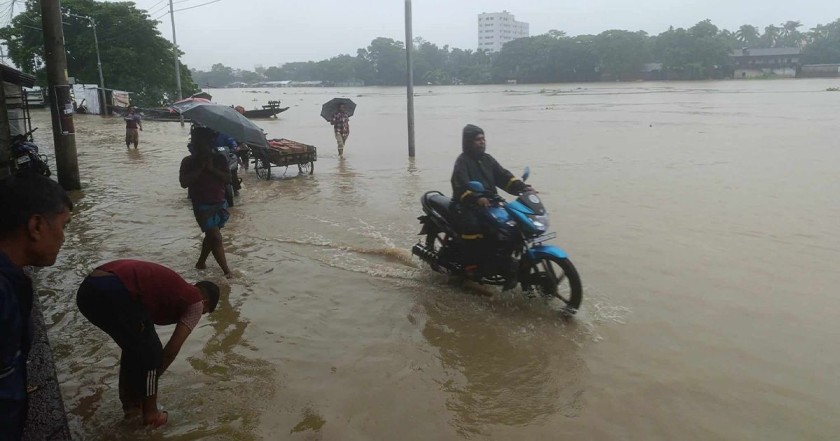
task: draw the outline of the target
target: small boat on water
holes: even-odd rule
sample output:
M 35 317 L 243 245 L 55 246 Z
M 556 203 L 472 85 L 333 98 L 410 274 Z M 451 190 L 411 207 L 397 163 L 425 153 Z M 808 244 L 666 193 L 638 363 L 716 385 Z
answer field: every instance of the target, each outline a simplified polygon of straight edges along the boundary
M 269 101 L 267 105 L 262 106 L 262 109 L 245 110 L 243 115 L 249 119 L 270 118 L 275 117 L 279 114 L 289 109 L 289 107 L 280 107 L 280 101 L 278 100 L 276 101 Z

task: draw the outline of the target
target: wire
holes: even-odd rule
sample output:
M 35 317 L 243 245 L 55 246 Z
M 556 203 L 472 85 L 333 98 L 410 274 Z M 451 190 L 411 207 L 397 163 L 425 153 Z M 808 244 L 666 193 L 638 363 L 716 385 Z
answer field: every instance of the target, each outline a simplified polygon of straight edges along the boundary
M 151 6 L 147 8 L 144 8 L 148 11 L 150 11 L 155 8 L 166 0 L 159 0 L 158 2 Z
M 183 11 L 200 7 L 208 5 L 222 1 L 223 0 L 214 0 L 209 2 L 208 2 L 194 6 L 178 9 L 173 12 L 176 12 Z

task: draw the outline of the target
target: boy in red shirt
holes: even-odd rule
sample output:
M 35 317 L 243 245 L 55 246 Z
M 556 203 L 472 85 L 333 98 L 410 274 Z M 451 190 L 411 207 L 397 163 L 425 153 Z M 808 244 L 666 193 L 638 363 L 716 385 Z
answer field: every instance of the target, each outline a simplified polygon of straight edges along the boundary
M 119 394 L 126 416 L 141 408 L 144 424 L 156 427 L 167 423 L 168 413 L 158 411 L 156 400 L 158 379 L 174 360 L 186 339 L 198 323 L 202 314 L 214 311 L 219 300 L 219 288 L 213 282 L 201 281 L 191 285 L 169 268 L 154 263 L 135 260 L 117 260 L 100 266 L 91 272 L 82 283 L 77 294 L 77 304 L 81 312 L 88 320 L 111 336 L 122 350 L 120 363 Z M 176 324 L 175 331 L 164 348 L 153 326 Z

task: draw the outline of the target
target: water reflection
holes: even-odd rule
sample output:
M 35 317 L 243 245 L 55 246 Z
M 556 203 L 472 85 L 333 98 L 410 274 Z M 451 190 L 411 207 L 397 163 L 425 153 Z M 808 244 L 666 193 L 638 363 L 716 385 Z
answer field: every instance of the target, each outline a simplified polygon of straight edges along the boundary
M 335 184 L 333 200 L 340 206 L 361 206 L 365 204 L 367 198 L 361 188 L 360 176 L 350 164 L 348 159 L 339 159 L 336 168 Z
M 579 347 L 567 336 L 573 333 L 574 323 L 558 321 L 556 317 L 540 313 L 540 309 L 517 303 L 500 305 L 492 302 L 476 307 L 476 297 L 468 296 L 463 302 L 452 298 L 441 298 L 423 303 L 428 319 L 422 332 L 427 341 L 439 350 L 439 360 L 449 372 L 448 379 L 442 382 L 442 389 L 449 394 L 446 403 L 453 416 L 450 422 L 461 436 L 490 435 L 492 425 L 525 426 L 557 414 L 569 417 L 577 416 L 582 408 L 588 370 L 578 353 Z

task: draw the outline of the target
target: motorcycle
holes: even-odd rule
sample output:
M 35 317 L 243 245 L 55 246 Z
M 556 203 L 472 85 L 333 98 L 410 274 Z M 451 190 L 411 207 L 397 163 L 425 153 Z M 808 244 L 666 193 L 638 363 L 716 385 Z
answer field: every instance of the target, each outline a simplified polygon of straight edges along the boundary
M 234 207 L 234 196 L 238 196 L 241 188 L 241 180 L 238 176 L 239 158 L 236 153 L 232 152 L 228 146 L 215 146 L 215 154 L 223 155 L 226 158 L 231 176 L 231 183 L 227 184 L 225 188 L 225 196 L 229 206 Z
M 477 274 L 466 271 L 463 262 L 463 242 L 455 227 L 455 214 L 452 199 L 437 191 L 426 192 L 420 199 L 424 214 L 417 218 L 422 226 L 420 233 L 426 239 L 412 246 L 412 253 L 428 264 L 436 272 L 472 279 L 482 284 L 501 286 L 506 290 L 521 284 L 522 291 L 530 295 L 535 291 L 547 299 L 557 298 L 562 302 L 564 314 L 574 315 L 579 308 L 582 300 L 582 284 L 579 274 L 565 251 L 546 242 L 557 237 L 555 233 L 547 233 L 549 222 L 548 215 L 537 193 L 533 191 L 522 192 L 515 201 L 507 202 L 501 196 L 487 192 L 480 182 L 473 181 L 468 184 L 470 191 L 490 199 L 491 207 L 481 211 L 484 221 L 498 233 L 496 237 L 484 240 L 495 240 L 496 250 L 487 258 L 489 270 Z M 527 167 L 522 181 L 528 178 L 530 172 Z
M 16 172 L 33 172 L 47 177 L 51 176 L 51 171 L 48 165 L 49 161 L 47 156 L 39 153 L 39 147 L 32 140 L 32 133 L 38 129 L 35 128 L 25 133 L 16 135 L 12 137 L 12 147 L 13 167 Z

